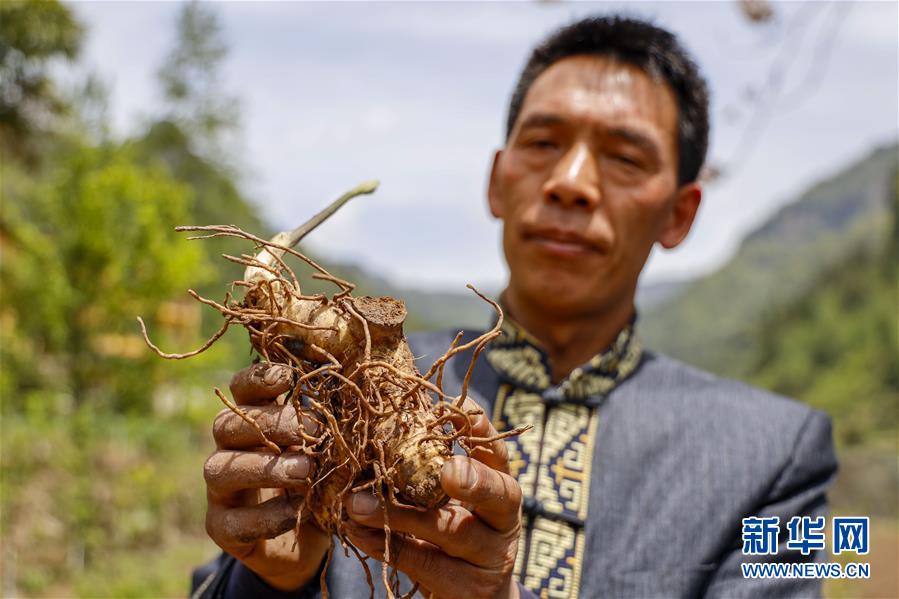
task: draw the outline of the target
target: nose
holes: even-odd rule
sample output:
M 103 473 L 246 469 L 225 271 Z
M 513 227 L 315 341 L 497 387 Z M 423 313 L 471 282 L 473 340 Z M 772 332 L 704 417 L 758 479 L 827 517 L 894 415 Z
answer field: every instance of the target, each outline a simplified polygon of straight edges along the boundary
M 599 172 L 595 158 L 586 144 L 580 143 L 573 146 L 569 150 L 556 165 L 543 187 L 544 198 L 547 202 L 559 204 L 568 207 L 594 208 L 600 202 L 601 196 Z

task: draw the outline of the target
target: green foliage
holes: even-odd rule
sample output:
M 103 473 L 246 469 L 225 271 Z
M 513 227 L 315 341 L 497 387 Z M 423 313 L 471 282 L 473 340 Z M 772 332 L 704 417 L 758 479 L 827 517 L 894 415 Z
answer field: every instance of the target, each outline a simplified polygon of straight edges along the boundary
M 163 120 L 152 124 L 144 135 L 134 141 L 134 151 L 145 163 L 156 163 L 165 167 L 170 176 L 188 186 L 194 191 L 195 200 L 192 204 L 188 216 L 194 224 L 233 224 L 255 234 L 263 236 L 270 234 L 270 229 L 260 220 L 258 208 L 243 195 L 238 186 L 234 174 L 227 168 L 193 150 L 190 133 L 173 121 Z
M 50 62 L 56 59 L 74 59 L 79 51 L 83 35 L 83 27 L 77 22 L 69 9 L 55 0 L 8 0 L 0 3 L 0 148 L 14 157 L 32 162 L 36 159 L 35 136 L 46 131 L 52 125 L 53 119 L 67 110 L 67 105 L 57 94 L 47 72 Z
M 784 208 L 744 241 L 736 255 L 720 271 L 691 283 L 668 299 L 645 310 L 641 316 L 641 332 L 650 347 L 717 373 L 728 376 L 745 377 L 752 368 L 757 350 L 755 333 L 758 321 L 768 313 L 797 300 L 816 284 L 823 273 L 835 268 L 854 252 L 881 247 L 890 223 L 888 207 L 884 203 L 897 159 L 897 147 L 879 148 L 866 158 L 830 179 L 813 187 L 796 202 Z
M 201 468 L 203 456 L 212 450 L 207 427 L 215 406 L 205 397 L 201 424 L 180 412 L 168 418 L 128 417 L 87 408 L 77 410 L 65 419 L 49 417 L 38 410 L 5 417 L 2 424 L 2 525 L 5 541 L 15 545 L 15 560 L 4 564 L 4 575 L 13 575 L 21 592 L 30 596 L 72 596 L 76 588 L 79 596 L 100 597 L 184 596 L 191 567 L 214 555 L 215 548 L 202 531 L 205 506 Z
M 181 220 L 169 222 L 169 227 L 190 224 L 233 224 L 260 237 L 269 237 L 272 231 L 260 220 L 258 208 L 241 193 L 233 174 L 219 163 L 199 155 L 191 149 L 191 137 L 172 121 L 160 121 L 153 124 L 144 135 L 133 142 L 133 150 L 139 161 L 146 164 L 154 164 L 164 168 L 168 176 L 193 190 L 193 200 Z M 242 240 L 228 239 L 214 239 L 189 242 L 206 256 L 204 276 L 192 275 L 188 285 L 204 296 L 218 300 L 222 300 L 232 281 L 242 279 L 243 268 L 222 258 L 220 254 L 238 255 L 253 251 L 252 245 Z M 225 365 L 234 368 L 245 365 L 249 354 L 246 337 L 235 332 L 219 342 Z M 221 317 L 214 309 L 204 307 L 201 311 L 203 335 L 209 336 L 221 326 Z M 180 234 L 182 241 L 188 235 Z
M 251 248 L 218 242 L 190 242 L 172 229 L 179 224 L 229 222 L 266 235 L 255 209 L 240 193 L 234 172 L 198 152 L 206 138 L 187 121 L 161 120 L 139 139 L 122 142 L 108 139 L 103 85 L 89 80 L 79 100 L 69 105 L 58 99 L 44 69 L 52 58 L 75 55 L 81 34 L 66 8 L 54 2 L 0 3 L 1 100 L 3 145 L 18 152 L 27 145 L 35 161 L 3 161 L 0 225 L 0 395 L 2 414 L 0 421 L 0 528 L 2 532 L 4 589 L 30 596 L 182 596 L 187 588 L 191 568 L 217 553 L 203 530 L 202 462 L 211 450 L 210 422 L 220 407 L 209 387 L 249 360 L 245 337 L 236 333 L 197 358 L 182 363 L 161 360 L 140 340 L 135 315 L 144 316 L 154 341 L 171 352 L 195 348 L 204 332 L 219 328 L 222 318 L 185 295 L 190 286 L 219 299 L 240 271 L 214 255 L 220 252 L 240 253 Z M 65 110 L 79 111 L 61 120 Z
M 835 267 L 826 271 L 808 292 L 792 303 L 768 314 L 758 326 L 756 359 L 750 374 L 752 382 L 804 401 L 827 412 L 833 417 L 836 436 L 841 444 L 852 445 L 883 439 L 895 439 L 899 431 L 899 346 L 897 342 L 896 302 L 897 260 L 897 212 L 892 211 L 893 222 L 889 237 L 879 250 L 860 248 Z M 899 186 L 894 185 L 887 206 L 893 209 L 899 207 Z
M 46 361 L 58 372 L 58 387 L 70 393 L 77 405 L 90 397 L 115 409 L 147 409 L 161 363 L 145 351 L 140 358 L 127 350 L 135 340 L 135 315 L 145 314 L 152 325 L 158 305 L 181 292 L 202 274 L 203 256 L 199 249 L 176 237 L 171 224 L 185 219 L 190 201 L 190 191 L 167 176 L 162 168 L 139 165 L 128 148 L 69 147 L 45 181 L 31 182 L 22 176 L 5 190 L 10 201 L 1 219 L 14 260 L 4 260 L 0 270 L 3 281 L 4 312 L 15 331 L 8 336 L 27 340 L 32 347 L 32 359 Z M 14 407 L 18 390 L 47 384 L 39 372 L 30 373 L 38 379 L 32 382 L 23 370 L 16 380 L 5 380 L 6 407 Z M 19 365 L 22 360 L 3 351 L 4 357 Z
M 833 417 L 836 437 L 843 444 L 856 444 L 899 432 L 899 349 L 896 344 L 895 279 L 885 277 L 881 262 L 884 256 L 859 251 L 827 273 L 811 291 L 794 303 L 764 318 L 758 333 L 758 358 L 749 380 L 759 385 L 802 400 L 829 413 Z

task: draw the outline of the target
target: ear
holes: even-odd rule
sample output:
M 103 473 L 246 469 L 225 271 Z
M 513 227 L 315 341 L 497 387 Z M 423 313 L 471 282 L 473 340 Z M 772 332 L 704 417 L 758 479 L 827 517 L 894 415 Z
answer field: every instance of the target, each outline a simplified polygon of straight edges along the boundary
M 499 189 L 499 185 L 497 179 L 498 166 L 502 156 L 503 150 L 497 150 L 494 155 L 488 185 L 487 195 L 490 212 L 495 218 L 502 219 L 504 214 L 504 208 Z
M 665 249 L 671 249 L 679 245 L 685 238 L 689 232 L 695 219 L 702 197 L 702 191 L 700 183 L 692 182 L 682 186 L 677 190 L 675 201 L 670 212 L 667 223 L 661 232 L 657 240 Z

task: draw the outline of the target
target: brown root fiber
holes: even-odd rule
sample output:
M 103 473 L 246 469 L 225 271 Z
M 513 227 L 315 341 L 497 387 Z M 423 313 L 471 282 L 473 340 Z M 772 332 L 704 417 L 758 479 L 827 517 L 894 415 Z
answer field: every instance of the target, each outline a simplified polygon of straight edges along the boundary
M 320 528 L 335 535 L 343 547 L 348 547 L 343 501 L 350 492 L 369 488 L 386 504 L 421 510 L 439 507 L 448 501 L 439 481 L 444 462 L 451 457 L 454 441 L 467 451 L 483 440 L 473 438 L 467 423 L 456 428 L 460 416 L 471 416 L 460 409 L 465 396 L 447 397 L 442 388 L 443 365 L 453 354 L 474 347 L 473 361 L 488 342 L 498 335 L 503 317 L 499 305 L 468 286 L 498 312 L 496 327 L 461 348 L 455 342 L 424 377 L 417 369 L 402 329 L 407 312 L 402 301 L 389 297 L 353 297 L 353 285 L 334 276 L 306 256 L 290 248 L 297 241 L 280 234 L 269 242 L 230 226 L 182 227 L 178 230 L 203 232 L 201 238 L 225 236 L 243 238 L 256 244 L 256 256 L 228 257 L 247 266 L 244 279 L 234 284 L 247 290 L 242 302 L 227 296 L 222 304 L 190 293 L 199 301 L 218 310 L 226 320 L 221 331 L 199 349 L 185 354 L 167 354 L 151 343 L 141 322 L 145 342 L 159 355 L 172 360 L 193 356 L 211 346 L 230 325 L 241 324 L 249 333 L 251 345 L 265 361 L 291 366 L 295 384 L 286 401 L 312 411 L 321 424 L 319 435 L 312 437 L 302 430 L 306 445 L 303 449 L 317 458 L 318 466 L 303 509 Z M 287 253 L 312 266 L 320 277 L 338 287 L 334 295 L 303 296 L 298 278 L 282 258 Z M 227 407 L 255 426 L 251 417 L 215 390 Z M 395 573 L 389 576 L 385 569 L 383 578 L 390 597 L 397 591 Z M 281 450 L 256 426 L 262 446 L 275 453 Z

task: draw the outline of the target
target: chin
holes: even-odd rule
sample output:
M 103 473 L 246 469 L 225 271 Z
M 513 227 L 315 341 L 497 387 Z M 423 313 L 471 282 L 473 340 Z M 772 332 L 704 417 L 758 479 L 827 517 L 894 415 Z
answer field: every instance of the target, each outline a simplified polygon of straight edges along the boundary
M 531 272 L 519 279 L 517 287 L 521 295 L 527 298 L 528 302 L 548 312 L 559 314 L 581 313 L 595 307 L 602 300 L 597 293 L 585 288 L 583 277 L 568 276 L 557 271 L 550 276 L 539 276 L 540 272 Z

